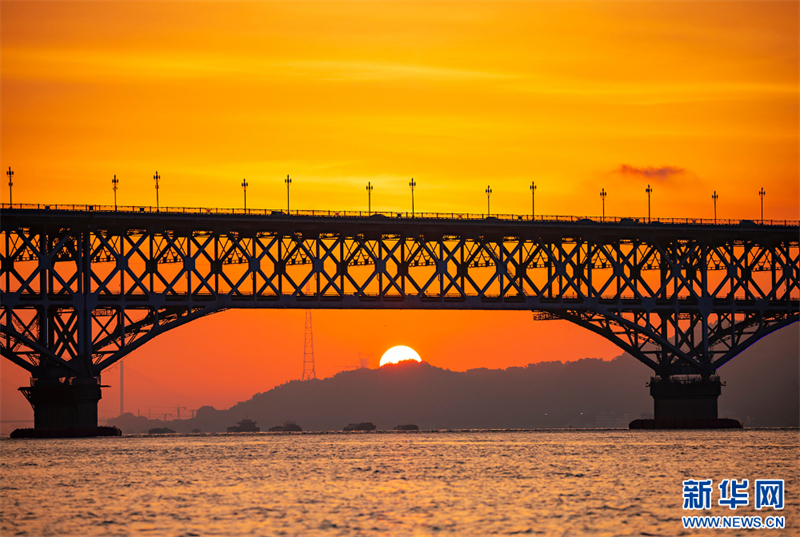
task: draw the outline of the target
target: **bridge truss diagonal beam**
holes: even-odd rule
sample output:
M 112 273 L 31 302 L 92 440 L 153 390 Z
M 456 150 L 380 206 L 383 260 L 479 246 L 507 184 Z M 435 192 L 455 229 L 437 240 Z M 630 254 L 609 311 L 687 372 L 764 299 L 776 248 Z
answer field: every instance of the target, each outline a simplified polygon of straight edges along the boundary
M 214 312 L 234 308 L 348 308 L 518 310 L 547 312 L 605 336 L 664 377 L 689 369 L 707 376 L 759 338 L 797 320 L 800 306 L 800 257 L 797 226 L 703 226 L 581 221 L 565 223 L 459 220 L 274 216 L 126 214 L 9 209 L 0 214 L 0 295 L 2 299 L 3 355 L 26 369 L 58 368 L 66 374 L 96 375 L 122 357 L 163 332 Z

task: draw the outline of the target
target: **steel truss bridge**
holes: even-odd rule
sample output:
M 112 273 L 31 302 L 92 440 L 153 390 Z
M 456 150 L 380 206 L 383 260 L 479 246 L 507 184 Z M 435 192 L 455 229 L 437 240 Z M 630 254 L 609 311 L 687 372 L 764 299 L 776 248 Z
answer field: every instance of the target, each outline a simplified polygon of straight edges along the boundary
M 167 209 L 4 205 L 0 222 L 0 299 L 2 303 L 0 353 L 32 374 L 31 387 L 21 388 L 34 407 L 37 429 L 95 422 L 100 373 L 154 337 L 203 316 L 230 308 L 424 309 L 533 310 L 535 319 L 565 319 L 605 337 L 655 371 L 650 390 L 656 399 L 656 416 L 716 416 L 717 369 L 760 338 L 799 319 L 800 303 L 800 227 L 796 221 L 777 222 L 620 219 L 567 218 L 380 213 L 370 214 L 311 212 L 188 210 Z M 699 377 L 707 386 L 686 397 L 686 376 Z M 712 406 L 697 401 L 714 399 Z

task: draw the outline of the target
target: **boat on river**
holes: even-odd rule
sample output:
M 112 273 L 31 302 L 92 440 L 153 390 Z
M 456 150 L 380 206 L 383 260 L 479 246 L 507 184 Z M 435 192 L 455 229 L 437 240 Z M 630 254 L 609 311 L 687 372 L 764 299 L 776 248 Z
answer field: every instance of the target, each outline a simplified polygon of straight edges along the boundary
M 241 421 L 237 422 L 237 425 L 227 427 L 227 432 L 260 432 L 260 428 L 256 426 L 256 422 L 247 418 L 246 418 Z

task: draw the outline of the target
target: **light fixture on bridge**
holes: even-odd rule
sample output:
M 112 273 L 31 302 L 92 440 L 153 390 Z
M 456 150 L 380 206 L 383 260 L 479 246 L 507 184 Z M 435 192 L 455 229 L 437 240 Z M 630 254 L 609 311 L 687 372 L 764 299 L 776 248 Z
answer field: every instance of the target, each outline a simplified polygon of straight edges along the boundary
M 607 193 L 604 189 L 605 188 L 601 188 L 600 196 L 602 201 L 602 220 L 604 223 L 605 215 L 605 206 L 604 204 Z
M 158 173 L 157 170 L 154 176 L 154 177 L 157 201 L 157 212 L 160 212 L 159 197 L 159 181 L 161 177 Z
M 6 174 L 8 176 L 9 182 L 9 204 L 11 205 L 13 202 L 12 193 L 13 181 L 13 177 L 14 173 L 11 168 L 10 165 Z
M 292 181 L 287 173 L 287 178 L 286 176 L 285 182 L 287 186 L 287 215 L 290 211 L 290 204 L 289 191 L 290 185 Z
M 717 211 L 716 207 L 718 196 L 715 190 L 712 195 L 712 197 L 714 205 L 714 221 L 715 225 L 717 221 Z
M 764 219 L 763 210 L 763 200 L 766 193 L 762 186 L 759 192 L 759 194 L 761 201 L 761 223 L 763 224 Z
M 652 221 L 651 220 L 650 199 L 651 194 L 653 190 L 648 183 L 647 189 L 646 187 L 646 192 L 648 196 L 648 222 Z
M 366 189 L 368 193 L 368 214 L 371 214 L 371 193 L 373 189 L 373 187 L 369 181 L 366 187 Z
M 114 175 L 112 181 L 112 188 L 114 192 L 114 209 L 116 212 L 117 208 L 117 193 L 119 181 L 116 177 L 116 175 Z
M 492 191 L 491 187 L 487 185 L 487 187 L 485 191 L 487 195 L 487 216 L 491 215 L 490 214 L 490 197 L 492 193 Z
M 411 187 L 412 207 L 412 219 L 414 216 L 414 211 L 415 213 L 414 204 L 414 189 L 416 185 L 416 183 L 413 178 L 412 178 L 410 182 L 409 183 L 410 189 Z
M 243 179 L 241 186 L 242 186 L 244 193 L 244 209 L 246 214 L 247 209 L 246 200 L 246 194 L 247 188 L 249 185 L 246 180 L 247 179 Z
M 535 191 L 537 187 L 536 186 L 534 181 L 532 181 L 530 187 L 529 187 L 532 193 L 532 220 L 535 220 Z

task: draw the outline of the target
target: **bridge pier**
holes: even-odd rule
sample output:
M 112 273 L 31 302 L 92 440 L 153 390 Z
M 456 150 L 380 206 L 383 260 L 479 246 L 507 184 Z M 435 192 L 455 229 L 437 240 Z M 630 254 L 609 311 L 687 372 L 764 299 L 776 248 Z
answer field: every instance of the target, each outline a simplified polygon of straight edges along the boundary
M 43 430 L 89 429 L 98 427 L 98 403 L 101 398 L 101 386 L 98 378 L 91 377 L 87 378 L 73 377 L 71 378 L 31 378 L 31 385 L 19 389 L 29 401 L 34 411 L 34 430 Z
M 654 416 L 655 420 L 664 419 L 718 419 L 718 398 L 721 393 L 722 384 L 718 376 L 704 377 L 697 375 L 662 378 L 653 376 L 649 384 L 651 396 L 654 400 Z
M 630 429 L 675 429 L 742 428 L 742 423 L 735 419 L 718 419 L 718 399 L 723 385 L 718 376 L 677 375 L 666 377 L 652 377 L 649 385 L 651 394 L 654 400 L 654 419 L 637 419 L 630 423 Z

